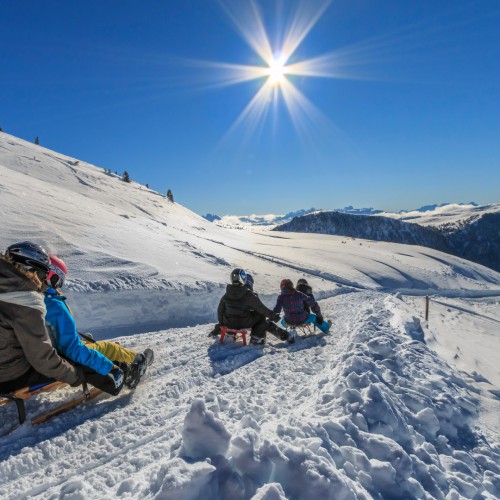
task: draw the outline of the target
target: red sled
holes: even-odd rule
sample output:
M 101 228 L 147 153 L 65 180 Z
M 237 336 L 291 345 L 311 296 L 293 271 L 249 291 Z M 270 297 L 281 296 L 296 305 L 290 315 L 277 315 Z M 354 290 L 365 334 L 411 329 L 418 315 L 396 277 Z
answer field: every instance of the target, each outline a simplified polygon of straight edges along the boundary
M 242 340 L 243 345 L 246 346 L 247 344 L 247 334 L 248 330 L 244 329 L 231 329 L 221 325 L 220 329 L 221 333 L 220 338 L 220 342 L 223 343 L 225 338 L 226 334 L 232 336 L 235 341 L 241 338 Z

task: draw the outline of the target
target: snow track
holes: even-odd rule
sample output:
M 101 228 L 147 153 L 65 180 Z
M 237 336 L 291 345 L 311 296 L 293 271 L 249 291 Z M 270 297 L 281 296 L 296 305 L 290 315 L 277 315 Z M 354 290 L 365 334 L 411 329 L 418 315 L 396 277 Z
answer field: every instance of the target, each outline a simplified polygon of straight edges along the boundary
M 0 440 L 0 498 L 204 498 L 272 498 L 460 498 L 497 498 L 500 494 L 500 447 L 487 432 L 476 428 L 479 405 L 475 389 L 420 341 L 425 332 L 410 307 L 395 297 L 378 292 L 361 292 L 337 296 L 321 302 L 326 317 L 334 319 L 333 334 L 300 340 L 294 345 L 283 344 L 269 336 L 270 344 L 263 347 L 220 346 L 207 337 L 210 325 L 152 333 L 123 339 L 124 344 L 133 348 L 153 347 L 156 355 L 155 363 L 135 392 L 124 391 L 117 399 L 104 396 L 38 427 L 25 425 Z M 71 391 L 59 391 L 36 398 L 44 409 Z M 14 408 L 0 410 L 6 419 L 14 418 Z M 36 404 L 30 401 L 30 412 Z

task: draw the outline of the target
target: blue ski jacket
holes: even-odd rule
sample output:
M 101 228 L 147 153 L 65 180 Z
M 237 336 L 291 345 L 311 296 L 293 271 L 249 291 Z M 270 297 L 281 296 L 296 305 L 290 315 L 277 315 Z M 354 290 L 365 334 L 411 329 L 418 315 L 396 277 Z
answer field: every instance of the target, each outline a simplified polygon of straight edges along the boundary
M 46 325 L 55 347 L 59 353 L 74 362 L 90 368 L 101 375 L 107 375 L 112 369 L 115 364 L 99 352 L 84 345 L 78 335 L 75 322 L 65 302 L 67 297 L 59 295 L 54 289 L 50 288 L 45 293 L 45 303 L 47 312 L 45 318 Z

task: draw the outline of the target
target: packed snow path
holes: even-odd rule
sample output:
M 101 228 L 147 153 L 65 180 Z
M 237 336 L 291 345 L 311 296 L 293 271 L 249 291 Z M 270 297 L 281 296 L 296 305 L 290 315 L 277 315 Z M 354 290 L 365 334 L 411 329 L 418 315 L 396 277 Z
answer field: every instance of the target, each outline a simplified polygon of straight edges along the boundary
M 424 332 L 410 306 L 396 297 L 378 292 L 359 292 L 339 296 L 321 302 L 326 317 L 334 319 L 333 334 L 322 337 L 300 340 L 294 345 L 284 344 L 269 336 L 270 344 L 265 347 L 220 346 L 206 337 L 210 326 L 172 330 L 122 339 L 131 348 L 153 347 L 157 361 L 135 392 L 125 391 L 116 399 L 104 396 L 40 426 L 25 425 L 0 440 L 0 498 L 120 498 L 211 499 L 400 498 L 500 498 L 500 446 L 486 429 L 477 428 L 478 407 L 474 388 L 422 343 Z M 43 395 L 28 403 L 28 411 L 42 410 L 72 392 L 68 390 Z M 0 410 L 4 419 L 14 419 L 14 408 L 7 411 L 5 407 Z

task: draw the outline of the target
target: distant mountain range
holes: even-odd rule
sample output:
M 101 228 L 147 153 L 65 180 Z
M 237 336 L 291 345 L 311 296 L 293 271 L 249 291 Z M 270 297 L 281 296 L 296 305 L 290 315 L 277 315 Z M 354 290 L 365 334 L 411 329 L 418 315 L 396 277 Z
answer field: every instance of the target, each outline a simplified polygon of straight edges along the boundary
M 211 222 L 216 222 L 220 225 L 227 226 L 272 226 L 285 223 L 290 221 L 294 218 L 312 213 L 324 211 L 314 208 L 304 209 L 278 215 L 274 214 L 258 215 L 254 214 L 250 215 L 230 215 L 220 216 L 208 213 L 202 217 Z M 384 211 L 371 208 L 356 208 L 349 206 L 344 208 L 335 210 L 336 211 L 361 215 L 373 215 Z
M 336 211 L 318 212 L 295 218 L 288 222 L 273 229 L 282 231 L 329 234 L 349 237 L 425 246 L 459 256 L 484 265 L 500 272 L 500 204 L 491 205 L 480 207 L 475 204 L 468 205 L 438 205 L 427 211 L 409 214 L 387 214 L 371 216 L 357 215 Z

